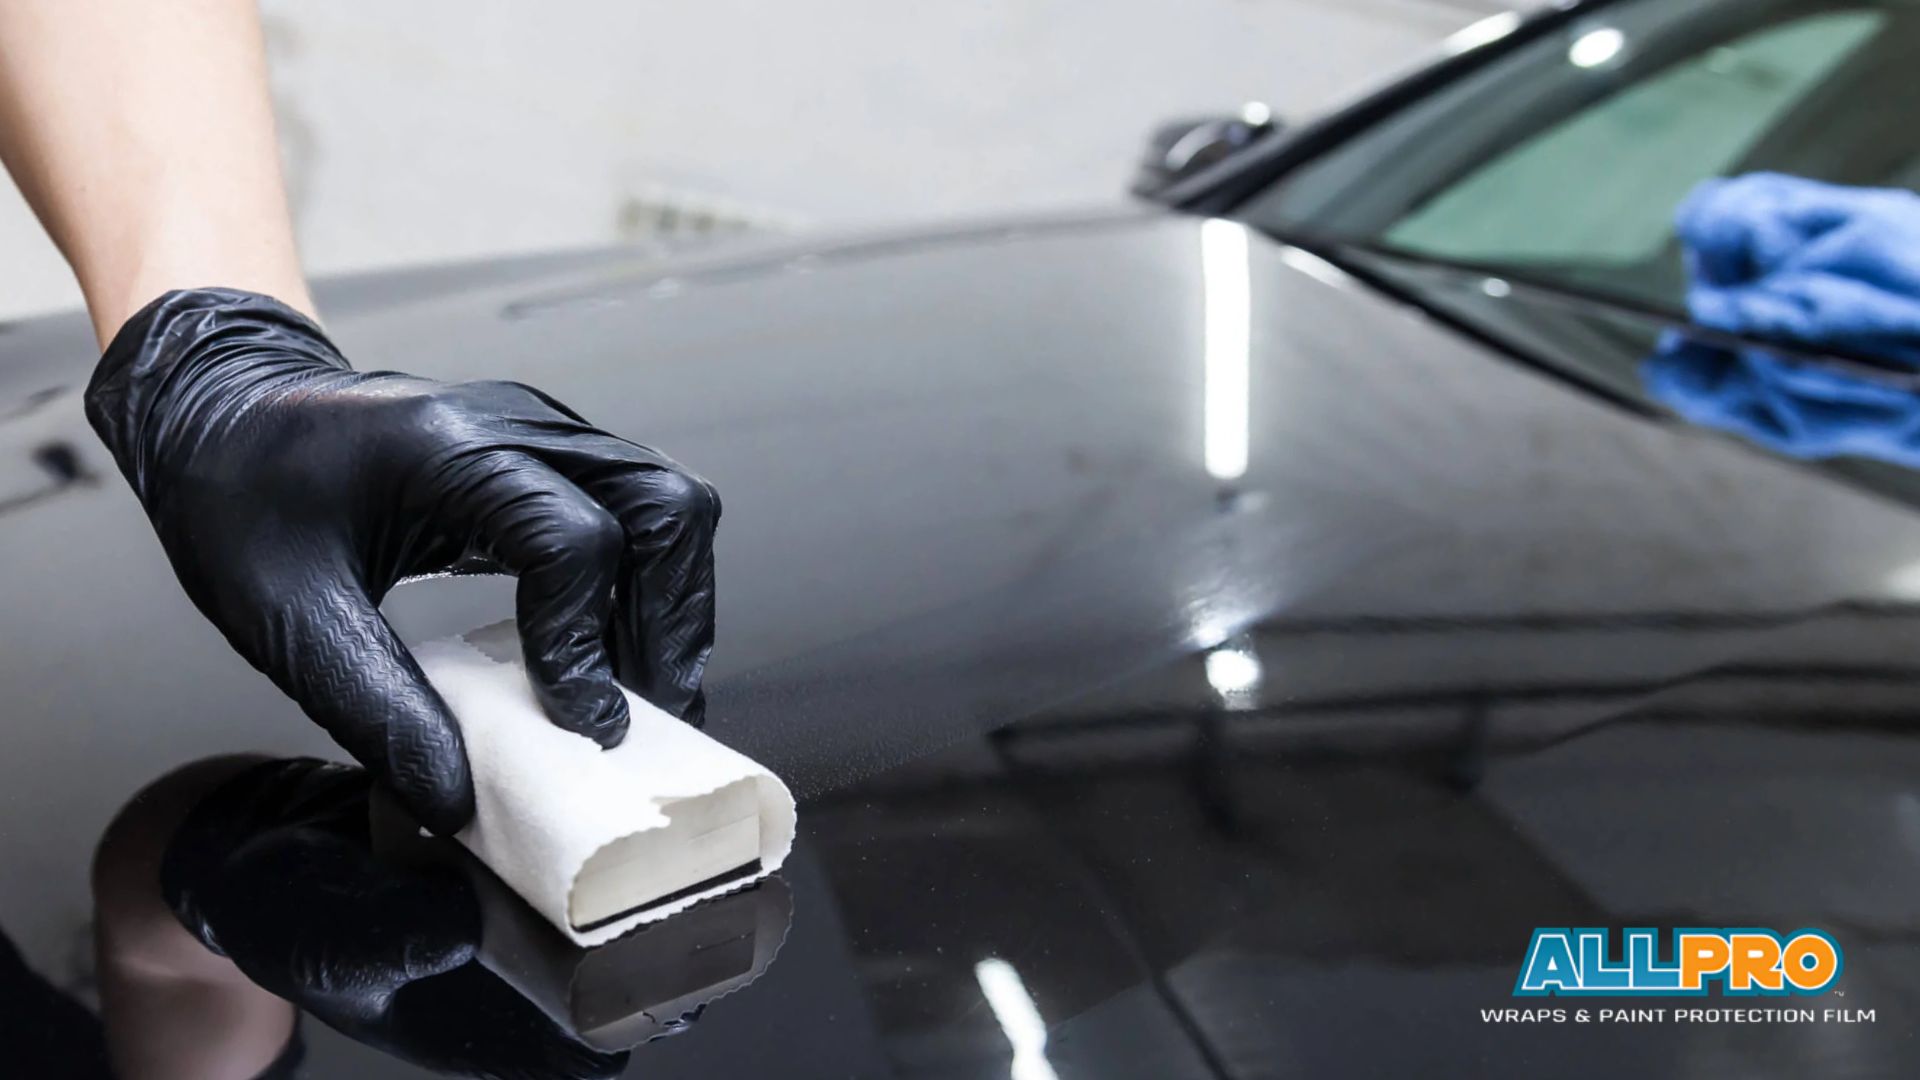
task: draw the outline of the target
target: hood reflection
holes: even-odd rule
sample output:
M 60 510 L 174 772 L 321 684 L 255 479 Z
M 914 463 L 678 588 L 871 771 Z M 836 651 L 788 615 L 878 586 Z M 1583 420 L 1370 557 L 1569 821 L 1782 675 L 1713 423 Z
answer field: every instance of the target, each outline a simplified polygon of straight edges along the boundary
M 196 763 L 159 780 L 126 806 L 103 840 L 95 868 L 103 1024 L 118 1074 L 131 1077 L 284 1076 L 299 1057 L 296 1011 L 405 1061 L 448 1075 L 561 1078 L 616 1076 L 624 1070 L 630 1047 L 689 1028 L 709 1002 L 759 978 L 784 940 L 791 917 L 791 897 L 778 877 L 589 951 L 575 948 L 454 845 L 424 838 L 376 794 L 365 770 L 314 759 L 225 758 Z M 202 1009 L 184 1009 L 176 987 L 185 979 L 206 986 Z
M 1692 423 L 1736 434 L 1771 450 L 1808 461 L 1847 456 L 1883 461 L 1911 468 L 1920 467 L 1920 396 L 1911 379 L 1882 373 L 1858 374 L 1837 365 L 1796 361 L 1759 348 L 1727 349 L 1673 331 L 1663 337 L 1658 350 L 1642 365 L 1642 377 L 1651 395 Z

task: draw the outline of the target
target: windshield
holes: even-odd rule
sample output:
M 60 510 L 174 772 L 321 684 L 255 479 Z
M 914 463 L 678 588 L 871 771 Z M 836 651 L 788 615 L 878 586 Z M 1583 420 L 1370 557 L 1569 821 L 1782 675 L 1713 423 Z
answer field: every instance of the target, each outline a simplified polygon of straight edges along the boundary
M 1580 17 L 1424 99 L 1295 171 L 1235 213 L 1275 234 L 1456 264 L 1679 312 L 1686 280 L 1672 224 L 1675 207 L 1702 179 L 1766 169 L 1852 185 L 1920 187 L 1920 85 L 1911 63 L 1920 50 L 1920 4 L 1912 0 L 1624 0 Z

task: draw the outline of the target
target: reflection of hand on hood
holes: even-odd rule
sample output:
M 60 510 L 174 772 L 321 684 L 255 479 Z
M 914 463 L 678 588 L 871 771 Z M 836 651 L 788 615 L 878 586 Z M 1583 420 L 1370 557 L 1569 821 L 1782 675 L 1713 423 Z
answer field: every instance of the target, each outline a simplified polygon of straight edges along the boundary
M 66 1077 L 75 1080 L 109 1080 L 111 1075 L 99 1021 L 80 1004 L 29 967 L 10 939 L 0 932 L 0 1003 L 0 1059 L 22 1076 Z
M 1696 187 L 1676 212 L 1676 230 L 1684 248 L 1692 281 L 1686 298 L 1690 315 L 1697 324 L 1730 333 L 1831 346 L 1920 366 L 1920 195 L 1901 189 L 1854 188 L 1770 173 L 1755 173 L 1735 178 L 1708 180 Z
M 464 876 L 449 868 L 385 866 L 374 859 L 367 820 L 370 775 L 359 768 L 298 759 L 260 763 L 224 783 L 191 811 L 168 847 L 160 875 L 167 901 L 185 926 L 208 947 L 227 955 L 249 978 L 350 1037 L 428 1068 L 455 1074 L 512 1078 L 607 1077 L 619 1074 L 628 1056 L 584 1047 L 477 960 L 481 922 L 478 902 Z

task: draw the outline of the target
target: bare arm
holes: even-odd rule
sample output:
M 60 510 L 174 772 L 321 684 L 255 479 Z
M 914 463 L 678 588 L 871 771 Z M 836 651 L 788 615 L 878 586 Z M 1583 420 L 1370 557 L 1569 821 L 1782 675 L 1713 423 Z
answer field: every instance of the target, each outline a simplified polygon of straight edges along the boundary
M 275 139 L 258 14 L 254 0 L 8 0 L 0 5 L 0 157 L 77 275 L 102 346 L 143 304 L 170 289 L 224 285 L 270 295 L 310 315 L 314 309 L 297 261 Z

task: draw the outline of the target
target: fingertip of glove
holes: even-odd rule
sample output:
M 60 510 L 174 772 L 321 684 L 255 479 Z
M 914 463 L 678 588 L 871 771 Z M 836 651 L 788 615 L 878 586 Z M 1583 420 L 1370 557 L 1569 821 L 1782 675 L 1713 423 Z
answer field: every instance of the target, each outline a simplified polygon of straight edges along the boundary
M 609 685 L 604 694 L 595 694 L 563 701 L 550 699 L 543 701 L 547 714 L 555 724 L 565 730 L 587 737 L 605 749 L 612 749 L 624 741 L 630 722 L 630 712 L 624 697 L 617 688 Z
M 451 837 L 471 822 L 475 812 L 475 796 L 470 776 L 462 769 L 459 776 L 438 777 L 429 792 L 414 795 L 409 801 L 413 812 L 423 826 L 437 836 Z
M 631 713 L 623 696 L 616 689 L 608 707 L 595 722 L 593 730 L 587 733 L 604 749 L 612 749 L 623 743 L 630 727 Z

